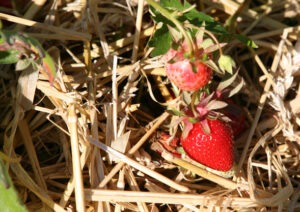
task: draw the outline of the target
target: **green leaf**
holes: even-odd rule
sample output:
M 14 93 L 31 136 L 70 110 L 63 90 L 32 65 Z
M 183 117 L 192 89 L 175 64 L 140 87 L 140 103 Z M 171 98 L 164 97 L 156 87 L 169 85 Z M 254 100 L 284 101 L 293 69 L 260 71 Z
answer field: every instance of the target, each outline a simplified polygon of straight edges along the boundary
M 184 1 L 182 5 L 179 0 L 161 0 L 160 2 L 161 6 L 167 9 L 172 12 L 177 11 L 178 14 L 181 14 L 178 18 L 181 22 L 188 20 L 193 24 L 199 27 L 202 26 L 203 21 L 204 22 L 208 22 L 208 29 L 212 28 L 216 30 L 217 31 L 224 31 L 225 33 L 225 29 L 217 22 L 210 16 L 198 11 L 198 10 L 194 8 L 182 14 L 182 12 L 192 7 L 192 5 L 186 1 Z
M 206 14 L 201 12 L 194 8 L 194 9 L 191 10 L 185 13 L 184 14 L 183 16 L 185 20 L 189 20 L 193 25 L 200 27 L 205 23 L 205 28 L 210 31 L 217 33 L 225 34 L 229 34 L 228 33 L 224 27 L 218 22 L 214 20 L 214 18 Z M 186 1 L 184 1 L 184 7 L 182 8 L 187 9 L 193 6 Z
M 218 61 L 219 66 L 221 70 L 225 72 L 225 71 L 231 74 L 233 73 L 233 70 L 232 69 L 236 67 L 236 65 L 234 61 L 230 56 L 226 55 L 221 55 Z
M 176 0 L 161 0 L 160 5 L 171 14 L 177 18 L 181 23 L 187 22 L 187 21 L 197 27 L 203 27 L 204 22 L 206 29 L 215 33 L 225 34 L 227 35 L 228 33 L 225 29 L 220 23 L 216 21 L 210 16 L 196 10 L 195 8 L 191 9 L 192 5 L 186 1 L 182 4 Z M 156 23 L 163 23 L 163 26 L 157 30 L 152 38 L 149 43 L 149 46 L 155 48 L 151 55 L 152 56 L 157 56 L 166 53 L 171 46 L 172 38 L 169 31 L 167 26 L 171 27 L 176 28 L 174 24 L 168 19 L 157 11 L 156 9 L 151 6 L 152 18 Z M 190 29 L 186 29 L 191 35 L 195 35 L 198 31 L 192 28 Z
M 175 0 L 161 0 L 160 3 L 162 7 L 167 8 L 171 10 L 176 10 L 183 11 L 181 10 L 185 9 L 183 5 L 179 2 L 181 1 Z
M 6 42 L 7 42 L 6 36 L 7 38 L 6 33 L 6 31 L 0 30 L 0 44 L 4 44 Z
M 150 5 L 150 10 L 152 14 L 151 18 L 157 23 L 163 23 L 165 25 L 169 25 L 173 27 L 175 27 L 175 25 L 171 21 L 161 14 L 161 13 L 151 6 Z M 171 13 L 173 12 L 171 11 L 165 7 L 163 7 L 167 10 Z
M 0 211 L 12 211 L 25 212 L 26 208 L 21 204 L 17 193 L 10 178 L 6 167 L 3 162 L 1 158 L 0 159 L 0 203 L 1 201 L 0 207 Z
M 19 58 L 18 55 L 19 57 L 19 51 L 18 51 L 14 49 L 10 49 L 12 50 L 0 51 L 0 64 L 13 64 L 17 62 L 18 62 Z
M 258 47 L 253 40 L 252 40 L 246 36 L 245 35 L 237 34 L 236 37 L 239 41 L 243 43 L 252 48 L 258 48 Z
M 151 54 L 152 58 L 153 57 L 164 54 L 171 48 L 172 40 L 172 38 L 167 27 L 165 25 L 163 26 L 155 32 L 153 38 L 149 41 L 148 45 L 151 47 L 154 47 L 154 49 Z

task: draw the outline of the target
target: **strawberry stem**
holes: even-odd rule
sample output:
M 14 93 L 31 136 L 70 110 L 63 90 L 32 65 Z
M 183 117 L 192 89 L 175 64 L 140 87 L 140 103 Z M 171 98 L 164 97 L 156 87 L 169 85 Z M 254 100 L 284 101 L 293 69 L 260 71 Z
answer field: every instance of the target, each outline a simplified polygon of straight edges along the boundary
M 193 92 L 191 102 L 191 109 L 194 116 L 195 117 L 197 117 L 197 112 L 195 107 L 195 103 L 197 99 L 197 96 L 198 92 Z
M 218 46 L 219 52 L 221 57 L 223 54 L 220 44 L 215 36 L 210 32 L 204 29 L 204 32 L 211 37 Z
M 193 43 L 191 38 L 185 30 L 181 23 L 174 16 L 174 15 L 164 8 L 159 4 L 153 0 L 146 0 L 148 3 L 150 5 L 156 9 L 158 11 L 165 17 L 170 20 L 170 21 L 174 23 L 174 24 L 182 34 L 186 41 L 188 46 L 188 54 L 190 55 L 194 53 L 194 48 Z

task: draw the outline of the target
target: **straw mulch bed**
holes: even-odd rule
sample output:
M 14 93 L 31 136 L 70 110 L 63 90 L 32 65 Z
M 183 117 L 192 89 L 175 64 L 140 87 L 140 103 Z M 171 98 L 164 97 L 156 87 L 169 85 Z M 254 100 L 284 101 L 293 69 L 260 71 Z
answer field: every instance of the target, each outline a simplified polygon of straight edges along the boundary
M 52 56 L 58 66 L 58 74 L 52 86 L 47 80 L 47 75 L 41 73 L 36 80 L 28 78 L 26 74 L 15 72 L 13 66 L 1 66 L 1 138 L 3 147 L 1 157 L 9 163 L 10 174 L 22 200 L 30 211 L 42 209 L 60 211 L 68 210 L 89 211 L 276 211 L 300 211 L 299 192 L 299 158 L 300 94 L 299 77 L 300 72 L 299 13 L 300 1 L 252 1 L 248 8 L 241 11 L 235 31 L 249 36 L 260 48 L 252 50 L 237 42 L 230 43 L 224 50 L 234 58 L 240 68 L 240 76 L 244 78 L 246 84 L 236 98 L 247 114 L 247 129 L 235 142 L 237 166 L 241 171 L 231 178 L 226 178 L 169 156 L 156 154 L 150 147 L 152 142 L 157 142 L 160 132 L 169 132 L 170 115 L 165 112 L 165 107 L 155 102 L 151 96 L 151 90 L 157 101 L 165 103 L 171 99 L 161 60 L 149 56 L 151 49 L 147 48 L 147 41 L 154 31 L 147 4 L 142 1 L 113 1 L 107 0 L 55 1 L 35 0 L 36 4 L 23 8 L 22 14 L 12 14 L 8 11 L 2 11 L 0 18 L 12 23 L 10 27 L 25 32 L 38 39 Z M 198 8 L 222 22 L 235 13 L 241 1 L 225 0 L 215 1 L 205 0 L 198 4 Z M 99 141 L 103 144 L 104 151 L 91 144 Z

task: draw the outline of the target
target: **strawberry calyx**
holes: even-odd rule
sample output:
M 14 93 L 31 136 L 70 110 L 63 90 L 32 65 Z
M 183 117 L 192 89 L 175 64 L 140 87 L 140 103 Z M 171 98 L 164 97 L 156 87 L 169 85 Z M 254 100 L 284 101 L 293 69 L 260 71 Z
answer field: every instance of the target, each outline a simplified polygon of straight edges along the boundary
M 228 105 L 227 104 L 226 102 L 215 99 L 214 100 L 215 94 L 214 92 L 207 96 L 204 92 L 201 96 L 199 102 L 193 102 L 197 100 L 193 99 L 190 105 L 190 107 L 186 107 L 184 115 L 181 118 L 181 120 L 184 124 L 184 128 L 182 133 L 182 137 L 184 138 L 188 135 L 189 131 L 193 128 L 193 124 L 198 123 L 200 124 L 203 130 L 206 134 L 210 134 L 210 128 L 207 122 L 207 119 L 223 119 L 223 121 L 228 121 L 221 112 L 217 111 L 224 108 Z
M 193 52 L 192 53 L 188 51 L 188 46 L 186 41 L 179 41 L 178 43 L 174 43 L 172 48 L 165 54 L 164 59 L 166 63 L 173 63 L 178 61 L 189 60 L 191 63 L 196 62 L 204 62 L 210 59 L 212 59 L 212 53 L 211 48 L 204 49 L 206 46 L 201 45 L 200 41 L 202 40 L 198 39 L 193 43 L 195 44 L 195 48 Z M 217 50 L 214 47 L 213 51 Z

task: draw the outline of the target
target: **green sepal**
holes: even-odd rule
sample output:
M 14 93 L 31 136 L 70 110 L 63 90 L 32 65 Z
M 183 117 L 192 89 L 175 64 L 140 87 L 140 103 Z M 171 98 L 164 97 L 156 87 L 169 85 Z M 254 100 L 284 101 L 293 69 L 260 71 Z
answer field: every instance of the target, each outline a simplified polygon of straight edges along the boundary
M 189 123 L 190 123 L 194 124 L 198 122 L 199 121 L 195 118 L 189 117 L 187 119 Z
M 185 114 L 178 110 L 174 108 L 170 108 L 165 111 L 172 115 L 180 117 L 184 117 L 185 115 Z

